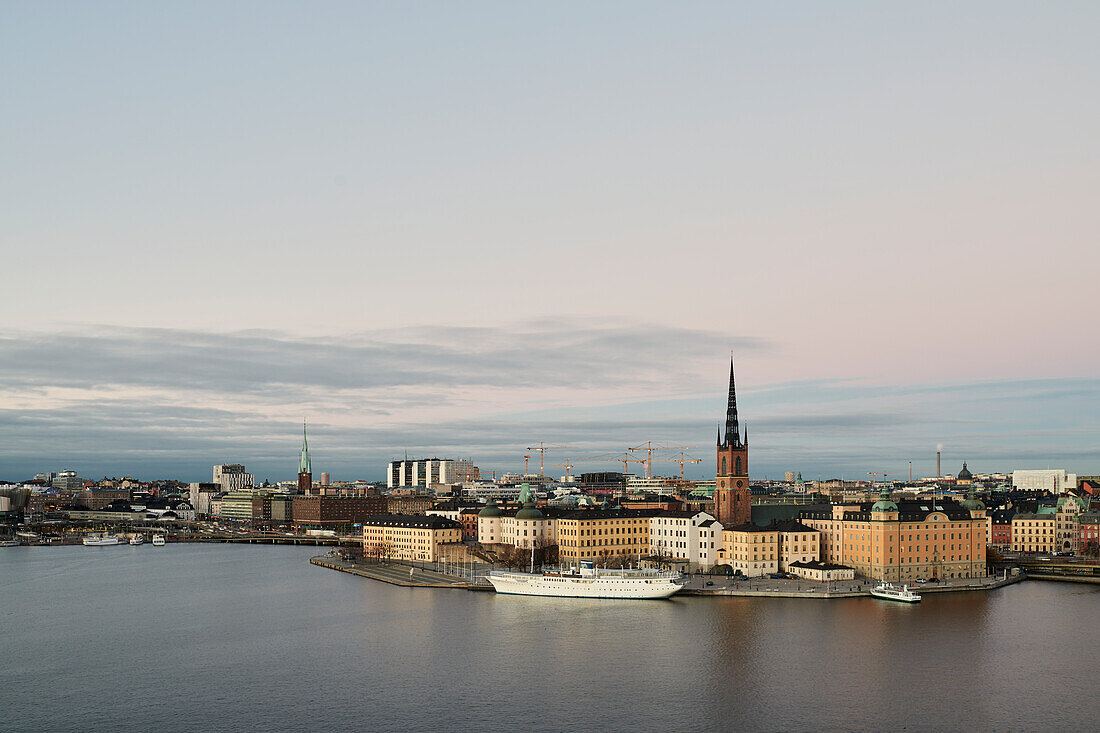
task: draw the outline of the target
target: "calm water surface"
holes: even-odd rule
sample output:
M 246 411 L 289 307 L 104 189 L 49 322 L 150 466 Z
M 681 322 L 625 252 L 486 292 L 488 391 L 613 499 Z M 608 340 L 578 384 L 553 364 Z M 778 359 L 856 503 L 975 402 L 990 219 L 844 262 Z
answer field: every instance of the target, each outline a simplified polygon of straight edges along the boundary
M 872 600 L 724 599 L 685 598 L 652 602 L 500 597 L 487 593 L 395 587 L 308 565 L 315 548 L 212 545 L 0 549 L 0 730 L 24 731 L 397 730 L 610 730 L 1030 729 L 1095 730 L 1098 711 L 1100 587 L 1031 581 L 990 593 L 930 595 L 918 607 Z

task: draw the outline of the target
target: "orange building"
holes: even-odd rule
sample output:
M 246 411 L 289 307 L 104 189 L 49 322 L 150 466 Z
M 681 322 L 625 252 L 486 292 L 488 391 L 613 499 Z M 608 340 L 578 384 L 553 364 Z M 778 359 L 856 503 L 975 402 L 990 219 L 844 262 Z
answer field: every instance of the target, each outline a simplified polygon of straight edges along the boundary
M 911 581 L 920 578 L 973 578 L 986 576 L 986 526 L 989 521 L 980 502 L 969 507 L 952 499 L 918 499 L 893 502 L 886 491 L 876 503 L 839 504 L 824 512 L 803 512 L 800 522 L 821 531 L 821 561 L 850 566 L 867 578 L 897 582 Z

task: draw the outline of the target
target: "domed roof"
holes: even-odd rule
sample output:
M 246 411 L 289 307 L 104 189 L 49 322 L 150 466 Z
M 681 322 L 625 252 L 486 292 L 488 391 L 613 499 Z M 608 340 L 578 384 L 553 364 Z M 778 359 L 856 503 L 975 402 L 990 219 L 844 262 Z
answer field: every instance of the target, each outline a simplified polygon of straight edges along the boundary
M 492 499 L 478 514 L 478 517 L 485 517 L 492 518 L 501 517 L 503 513 L 497 504 Z
M 972 474 L 968 469 L 965 460 L 962 469 L 957 475 L 957 479 L 961 479 L 965 480 L 968 479 L 972 479 Z
M 886 499 L 881 499 L 872 506 L 872 512 L 897 512 L 898 508 L 897 504 L 888 498 Z
M 964 508 L 972 511 L 977 510 L 985 510 L 986 508 L 983 502 L 978 499 L 974 485 L 972 484 L 966 499 L 959 504 Z
M 533 500 L 530 500 L 524 504 L 522 508 L 516 513 L 516 519 L 534 520 L 535 519 L 543 519 L 544 517 L 541 511 L 537 509 Z

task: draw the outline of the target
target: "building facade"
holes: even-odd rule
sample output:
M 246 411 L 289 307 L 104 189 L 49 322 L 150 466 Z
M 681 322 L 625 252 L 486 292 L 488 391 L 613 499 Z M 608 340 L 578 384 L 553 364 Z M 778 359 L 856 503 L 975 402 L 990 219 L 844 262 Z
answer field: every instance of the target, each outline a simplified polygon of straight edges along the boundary
M 465 483 L 478 480 L 480 476 L 479 469 L 469 461 L 462 459 L 458 460 L 433 458 L 429 459 L 403 460 L 389 462 L 387 470 L 387 487 L 391 489 L 395 488 L 414 487 L 430 488 L 436 485 L 447 484 Z
M 904 499 L 895 503 L 885 490 L 878 501 L 834 505 L 829 510 L 803 512 L 801 522 L 821 532 L 821 561 L 853 567 L 858 574 L 871 579 L 895 582 L 908 582 L 921 578 L 969 578 L 986 576 L 986 518 L 983 509 L 973 511 L 952 499 Z
M 649 555 L 676 564 L 689 571 L 705 571 L 717 564 L 722 542 L 722 527 L 712 515 L 702 512 L 667 510 L 657 512 L 649 518 Z
M 575 510 L 563 512 L 557 519 L 557 533 L 560 563 L 566 565 L 584 560 L 602 560 L 617 558 L 627 561 L 633 558 L 639 560 L 647 555 L 649 550 L 649 519 L 652 513 L 642 510 L 613 509 L 609 510 Z
M 439 560 L 444 545 L 461 543 L 461 525 L 457 522 L 443 517 L 432 516 L 379 515 L 366 518 L 363 522 L 363 551 L 368 556 L 403 560 L 433 562 Z
M 1039 512 L 1031 513 L 1017 513 L 1012 520 L 1012 550 L 1017 552 L 1034 553 L 1052 553 L 1056 551 L 1057 544 L 1056 535 L 1057 517 L 1051 507 L 1042 507 Z
M 218 485 L 223 492 L 227 492 L 251 489 L 254 484 L 254 478 L 252 474 L 246 472 L 244 464 L 222 464 L 213 466 L 213 475 L 212 482 Z
M 321 527 L 362 523 L 369 517 L 387 514 L 387 505 L 384 497 L 378 496 L 350 497 L 328 496 L 293 496 L 291 511 L 294 524 Z
M 795 520 L 784 520 L 765 526 L 748 523 L 724 529 L 720 562 L 730 566 L 735 573 L 739 571 L 748 578 L 786 571 L 792 563 L 818 561 L 820 556 L 820 532 L 812 527 Z
M 1077 478 L 1076 474 L 1067 473 L 1065 469 L 1042 469 L 1038 470 L 1015 470 L 1012 474 L 1012 484 L 1014 489 L 1026 491 L 1048 491 L 1055 494 L 1060 494 L 1077 487 Z

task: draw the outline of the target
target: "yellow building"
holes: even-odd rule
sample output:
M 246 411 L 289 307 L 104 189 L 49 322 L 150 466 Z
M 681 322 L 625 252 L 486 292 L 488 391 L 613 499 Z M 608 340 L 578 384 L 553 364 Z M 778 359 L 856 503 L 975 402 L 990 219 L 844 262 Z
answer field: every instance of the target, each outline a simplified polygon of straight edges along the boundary
M 786 571 L 791 563 L 818 561 L 820 551 L 820 532 L 812 527 L 793 519 L 762 527 L 749 523 L 723 530 L 723 545 L 719 555 L 719 563 L 729 565 L 735 572 L 739 571 L 747 577 L 752 577 Z
M 364 554 L 375 557 L 433 562 L 439 559 L 441 546 L 448 543 L 460 543 L 462 539 L 462 530 L 459 522 L 438 516 L 378 515 L 363 520 L 363 544 Z
M 615 557 L 640 559 L 649 553 L 649 517 L 655 513 L 650 510 L 613 509 L 609 510 L 579 510 L 561 513 L 558 517 L 556 533 L 560 562 L 564 565 L 581 560 L 596 560 Z
M 1018 552 L 1035 552 L 1052 553 L 1056 551 L 1057 543 L 1057 516 L 1052 507 L 1047 507 L 1048 511 L 1039 513 L 1017 513 L 1012 520 L 1012 550 Z
M 894 502 L 884 490 L 878 502 L 834 505 L 828 512 L 803 512 L 801 522 L 822 532 L 821 561 L 849 566 L 867 578 L 901 582 L 924 578 L 969 578 L 986 576 L 987 519 L 984 506 L 977 500 L 970 507 L 951 499 L 917 499 Z

